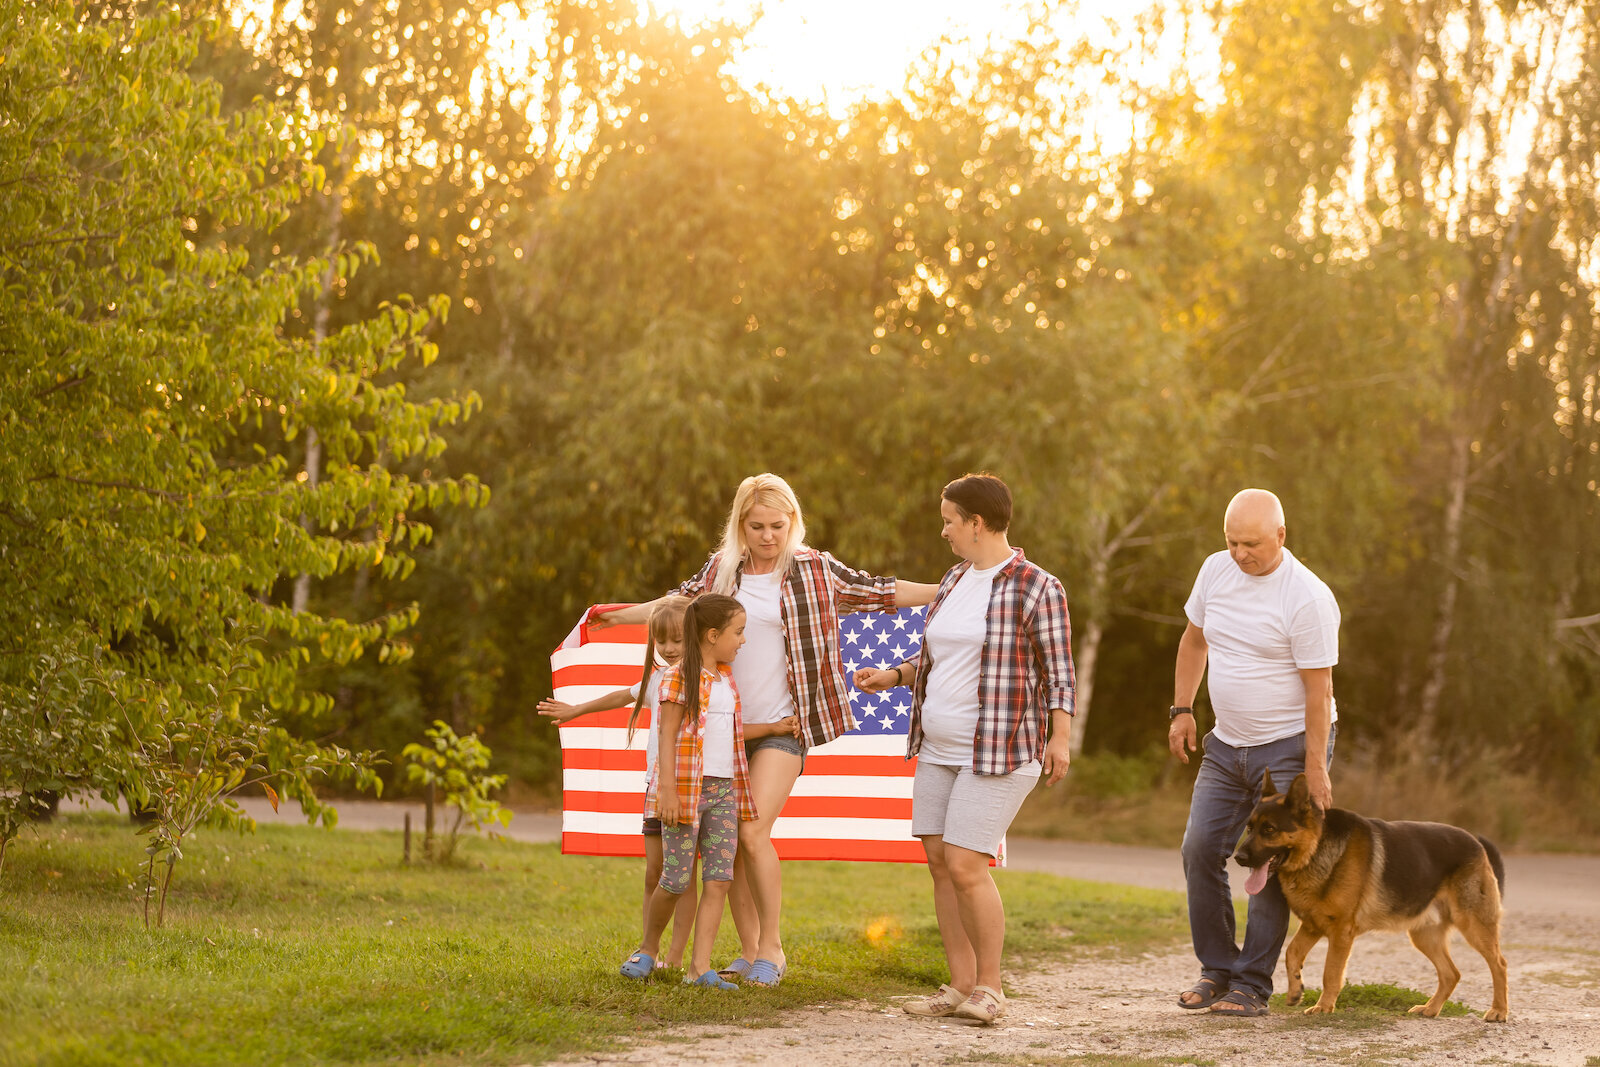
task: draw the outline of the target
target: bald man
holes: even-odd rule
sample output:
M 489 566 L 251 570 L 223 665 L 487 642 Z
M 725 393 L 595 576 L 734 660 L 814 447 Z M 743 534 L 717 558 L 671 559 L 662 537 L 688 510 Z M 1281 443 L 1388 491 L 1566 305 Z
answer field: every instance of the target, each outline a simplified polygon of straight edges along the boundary
M 1201 980 L 1178 998 L 1183 1008 L 1244 1017 L 1266 1015 L 1277 960 L 1287 932 L 1289 910 L 1275 875 L 1265 867 L 1252 871 L 1244 886 L 1250 895 L 1243 947 L 1237 943 L 1227 864 L 1261 791 L 1265 771 L 1285 786 L 1304 771 L 1315 803 L 1326 810 L 1333 798 L 1329 773 L 1336 719 L 1332 688 L 1340 613 L 1330 589 L 1285 548 L 1286 530 L 1281 502 L 1265 489 L 1245 489 L 1232 499 L 1223 518 L 1227 548 L 1206 558 L 1185 607 L 1188 623 L 1177 654 L 1169 734 L 1170 751 L 1186 764 L 1197 743 L 1193 701 L 1209 665 L 1209 692 L 1215 723 L 1205 739 L 1182 848 L 1192 940 L 1201 968 Z

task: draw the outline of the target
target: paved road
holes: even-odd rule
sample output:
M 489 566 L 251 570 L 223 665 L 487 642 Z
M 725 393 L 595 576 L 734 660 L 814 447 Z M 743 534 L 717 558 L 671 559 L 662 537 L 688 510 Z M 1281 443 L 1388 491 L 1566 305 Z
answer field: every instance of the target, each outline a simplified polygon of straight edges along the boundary
M 1010 868 L 1037 871 L 1088 880 L 1183 892 L 1182 862 L 1176 850 L 1015 837 L 1008 842 Z M 1600 922 L 1600 856 L 1561 854 L 1510 854 L 1505 857 L 1507 872 L 1506 906 L 1526 916 L 1567 917 L 1588 922 Z M 424 813 L 421 803 L 401 801 L 344 800 L 338 804 L 340 829 L 367 830 L 401 830 L 406 812 L 411 814 L 413 827 L 420 833 Z M 530 843 L 550 843 L 560 840 L 560 814 L 518 811 L 503 836 Z M 257 822 L 305 823 L 297 802 L 287 802 L 275 813 L 264 798 L 251 797 L 240 802 Z M 1235 895 L 1243 899 L 1242 879 L 1235 879 Z M 83 805 L 93 810 L 106 810 L 100 802 Z M 79 805 L 63 803 L 63 810 L 76 810 Z

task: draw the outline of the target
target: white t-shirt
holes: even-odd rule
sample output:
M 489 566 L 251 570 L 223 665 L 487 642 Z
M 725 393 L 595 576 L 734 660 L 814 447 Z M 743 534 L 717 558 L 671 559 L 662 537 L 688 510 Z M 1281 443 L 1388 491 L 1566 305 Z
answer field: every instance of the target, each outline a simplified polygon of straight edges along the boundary
M 746 611 L 745 643 L 732 664 L 734 677 L 742 703 L 744 722 L 761 724 L 775 722 L 794 714 L 794 700 L 789 686 L 788 669 L 780 602 L 783 574 L 775 573 L 759 575 L 743 574 L 734 595 Z
M 979 684 L 982 653 L 986 635 L 986 622 L 994 577 L 1009 559 L 987 570 L 967 569 L 926 624 L 923 649 L 932 661 L 921 711 L 922 744 L 918 754 L 919 761 L 942 766 L 971 766 L 979 715 Z
M 734 720 L 736 701 L 734 687 L 725 676 L 720 675 L 711 688 L 703 735 L 703 777 L 734 778 Z M 706 681 L 702 675 L 702 685 Z
M 646 762 L 646 780 L 648 781 L 653 775 L 658 752 L 660 709 L 659 683 L 664 669 L 658 667 L 653 669 L 648 678 L 631 686 L 629 690 L 630 698 L 637 702 L 642 686 L 647 695 L 644 707 L 648 710 L 649 722 L 645 744 Z
M 1305 689 L 1298 670 L 1331 667 L 1337 663 L 1340 613 L 1331 590 L 1285 548 L 1279 566 L 1266 576 L 1247 575 L 1224 550 L 1205 559 L 1185 608 L 1189 621 L 1203 630 L 1209 653 L 1209 692 L 1216 719 L 1215 733 L 1222 742 L 1235 747 L 1260 745 L 1292 736 L 1305 730 Z

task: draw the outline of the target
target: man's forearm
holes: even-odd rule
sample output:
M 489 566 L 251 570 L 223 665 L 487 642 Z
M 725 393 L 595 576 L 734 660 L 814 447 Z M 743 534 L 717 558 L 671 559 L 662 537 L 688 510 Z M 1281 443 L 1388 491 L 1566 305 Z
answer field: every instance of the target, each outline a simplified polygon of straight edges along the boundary
M 1180 643 L 1175 665 L 1173 707 L 1192 707 L 1205 671 L 1208 655 L 1208 648 L 1204 643 L 1193 641 L 1187 635 Z

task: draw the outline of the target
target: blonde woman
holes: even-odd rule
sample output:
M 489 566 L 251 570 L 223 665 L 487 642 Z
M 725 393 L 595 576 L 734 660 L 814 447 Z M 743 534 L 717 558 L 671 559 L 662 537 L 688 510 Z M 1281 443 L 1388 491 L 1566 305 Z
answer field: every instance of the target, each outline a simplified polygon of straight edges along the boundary
M 710 592 L 734 596 L 747 611 L 746 645 L 732 667 L 742 706 L 751 786 L 759 818 L 742 823 L 730 904 L 742 952 L 722 973 L 759 985 L 776 985 L 787 971 L 780 930 L 782 887 L 780 862 L 771 840 L 772 827 L 804 766 L 806 749 L 830 741 L 854 727 L 841 660 L 838 621 L 842 615 L 928 604 L 938 586 L 871 575 L 848 567 L 829 554 L 806 546 L 803 514 L 792 488 L 779 475 L 764 473 L 744 479 L 735 495 L 720 547 L 696 576 L 673 591 L 691 597 Z M 644 621 L 652 605 L 647 603 L 591 618 L 591 626 Z

